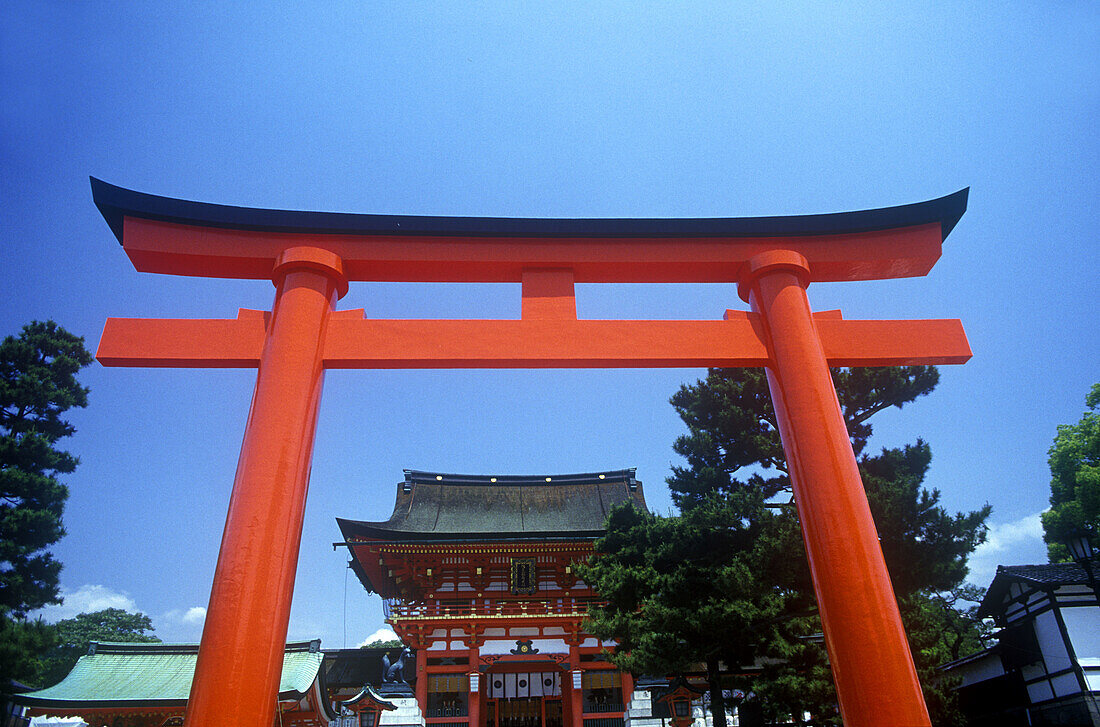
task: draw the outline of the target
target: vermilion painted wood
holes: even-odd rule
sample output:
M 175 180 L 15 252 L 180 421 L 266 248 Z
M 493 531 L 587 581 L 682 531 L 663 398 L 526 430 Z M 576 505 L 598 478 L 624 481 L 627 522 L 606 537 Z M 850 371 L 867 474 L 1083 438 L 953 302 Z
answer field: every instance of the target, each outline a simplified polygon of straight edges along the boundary
M 567 691 L 563 683 L 562 691 L 568 702 L 568 707 L 571 718 L 570 727 L 583 727 L 583 696 L 581 680 L 582 670 L 577 649 L 570 648 L 569 667 L 561 676 L 562 680 L 569 679 L 572 683 Z
M 518 320 L 363 320 L 361 311 L 339 311 L 331 320 L 324 346 L 324 367 L 342 369 L 536 368 L 634 368 L 767 366 L 769 359 L 758 315 L 729 310 L 726 321 L 618 321 L 541 318 Z M 253 368 L 259 363 L 265 332 L 265 313 L 245 310 L 237 320 L 108 319 L 96 356 L 104 366 Z M 871 321 L 843 320 L 818 314 L 814 317 L 829 366 L 873 366 L 964 363 L 972 355 L 963 329 L 958 320 Z M 525 298 L 525 311 L 534 306 Z
M 939 257 L 943 239 L 965 209 L 966 191 L 917 205 L 834 215 L 740 220 L 506 220 L 487 218 L 407 218 L 248 210 L 143 195 L 92 180 L 95 200 L 138 271 L 183 275 L 275 279 L 279 284 L 273 315 L 250 313 L 235 321 L 110 321 L 100 347 L 101 360 L 114 365 L 260 366 L 188 711 L 188 725 L 271 724 L 299 545 L 309 460 L 323 373 L 325 367 L 551 367 L 766 365 L 778 413 L 845 720 L 850 726 L 929 724 L 826 365 L 871 365 L 962 362 L 971 355 L 958 321 L 844 321 L 833 315 L 811 316 L 803 287 L 809 282 L 904 277 L 926 274 Z M 523 282 L 523 321 L 367 321 L 360 312 L 330 313 L 349 280 L 399 281 Z M 576 321 L 572 282 L 739 282 L 760 316 L 731 314 L 726 321 Z M 710 236 L 682 236 L 684 228 Z M 578 722 L 579 704 L 569 710 Z
M 427 704 L 427 689 L 428 685 L 427 670 L 427 664 L 428 652 L 426 648 L 418 647 L 416 650 L 416 674 L 415 693 L 417 704 L 422 707 Z
M 217 725 L 274 725 L 275 711 L 299 550 L 315 430 L 324 372 L 322 357 L 328 317 L 342 287 L 346 286 L 339 273 L 339 260 L 325 252 L 295 249 L 284 252 L 274 273 L 278 285 L 271 323 L 264 340 L 255 389 L 234 484 L 185 719 L 188 727 L 213 727 Z
M 929 718 L 845 424 L 805 292 L 809 274 L 804 258 L 790 251 L 772 251 L 753 260 L 741 290 L 764 319 L 765 335 L 772 361 L 766 370 L 781 434 L 844 724 L 850 727 L 929 727 Z
M 869 232 L 819 236 L 708 238 L 570 238 L 403 237 L 257 232 L 125 217 L 123 247 L 138 271 L 221 278 L 269 279 L 275 259 L 287 247 L 304 246 L 329 250 L 341 258 L 348 281 L 520 282 L 525 269 L 571 269 L 577 283 L 674 282 L 737 282 L 750 258 L 769 249 L 789 249 L 801 253 L 811 264 L 813 282 L 882 279 L 926 275 L 942 252 L 941 225 L 928 224 Z
M 481 711 L 482 692 L 487 691 L 480 689 L 474 690 L 472 687 L 474 680 L 478 680 L 482 678 L 488 678 L 488 675 L 482 675 L 476 670 L 467 673 L 467 677 L 471 682 L 471 691 L 474 692 L 467 697 L 468 707 L 467 715 L 468 725 L 480 725 L 481 721 L 480 717 Z
M 575 321 L 577 317 L 575 295 L 575 283 L 573 271 L 569 269 L 533 270 L 522 271 L 522 295 L 521 318 L 528 320 L 544 320 Z

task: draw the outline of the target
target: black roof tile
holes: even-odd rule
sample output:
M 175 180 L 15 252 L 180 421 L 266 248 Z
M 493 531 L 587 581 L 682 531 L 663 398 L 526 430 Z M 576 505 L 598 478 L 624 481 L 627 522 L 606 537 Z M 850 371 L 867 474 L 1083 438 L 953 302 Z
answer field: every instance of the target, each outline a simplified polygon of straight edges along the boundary
M 1010 584 L 1014 582 L 1022 582 L 1046 590 L 1069 585 L 1085 585 L 1090 581 L 1084 567 L 1075 562 L 1022 565 L 998 566 L 996 574 L 978 610 L 978 615 L 998 617 Z M 1094 564 L 1093 568 L 1095 573 L 1099 564 Z
M 542 475 L 464 475 L 406 470 L 404 481 L 398 484 L 394 512 L 387 521 L 367 522 L 337 519 L 345 540 L 362 539 L 417 541 L 444 541 L 467 540 L 594 538 L 602 534 L 608 513 L 613 506 L 630 501 L 643 510 L 646 506 L 641 485 L 634 477 L 634 468 L 593 473 Z
M 1010 579 L 1023 580 L 1046 585 L 1068 585 L 1083 584 L 1088 582 L 1086 571 L 1082 566 L 1074 562 L 1067 563 L 1053 563 L 1033 565 L 998 566 L 997 577 L 1003 576 Z

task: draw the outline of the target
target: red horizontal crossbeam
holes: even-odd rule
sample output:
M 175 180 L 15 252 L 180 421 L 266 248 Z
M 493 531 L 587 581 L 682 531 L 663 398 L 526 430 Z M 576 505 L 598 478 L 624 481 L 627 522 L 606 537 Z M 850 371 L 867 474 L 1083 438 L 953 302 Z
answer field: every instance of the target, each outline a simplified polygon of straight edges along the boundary
M 769 363 L 758 314 L 730 310 L 725 320 L 377 320 L 362 318 L 362 310 L 333 313 L 325 337 L 323 362 L 326 368 L 353 369 L 532 368 L 642 368 L 763 366 Z M 237 319 L 108 319 L 96 358 L 105 366 L 252 368 L 259 364 L 264 339 L 266 312 L 242 311 Z M 918 320 L 904 321 L 842 320 L 837 312 L 815 314 L 815 322 L 830 366 L 874 366 L 964 363 L 972 354 L 959 320 Z
M 124 248 L 137 271 L 224 278 L 269 279 L 277 256 L 289 247 L 320 247 L 340 256 L 347 281 L 518 282 L 524 270 L 535 268 L 570 268 L 579 283 L 671 282 L 735 282 L 742 277 L 747 261 L 762 251 L 779 248 L 799 252 L 811 263 L 812 281 L 844 281 L 921 276 L 927 274 L 943 252 L 940 223 L 865 232 L 814 236 L 714 238 L 487 238 L 468 236 L 422 236 L 414 238 L 242 230 L 197 226 L 128 217 L 124 221 Z

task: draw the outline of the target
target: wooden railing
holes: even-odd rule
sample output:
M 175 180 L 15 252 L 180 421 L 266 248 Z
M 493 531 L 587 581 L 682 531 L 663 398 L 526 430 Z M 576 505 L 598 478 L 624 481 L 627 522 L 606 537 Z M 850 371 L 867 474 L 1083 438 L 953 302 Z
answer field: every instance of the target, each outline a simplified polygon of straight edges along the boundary
M 385 599 L 382 604 L 386 619 L 406 619 L 464 617 L 505 617 L 551 615 L 584 615 L 591 606 L 605 603 L 596 599 L 563 597 L 562 598 L 498 601 L 486 603 L 484 599 L 435 599 L 423 602 L 403 601 L 399 599 Z

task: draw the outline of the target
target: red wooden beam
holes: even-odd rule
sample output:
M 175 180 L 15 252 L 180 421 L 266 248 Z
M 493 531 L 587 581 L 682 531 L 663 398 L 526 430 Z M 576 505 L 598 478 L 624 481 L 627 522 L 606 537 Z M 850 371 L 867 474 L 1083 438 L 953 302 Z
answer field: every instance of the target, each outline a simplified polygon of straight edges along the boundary
M 92 179 L 93 199 L 138 271 L 229 278 L 269 279 L 277 257 L 289 247 L 311 247 L 331 251 L 342 260 L 345 281 L 519 282 L 524 270 L 554 268 L 573 270 L 576 282 L 738 282 L 751 258 L 771 248 L 799 252 L 809 262 L 811 281 L 867 280 L 925 275 L 939 258 L 943 241 L 966 209 L 968 190 L 914 204 L 850 212 L 772 217 L 669 219 L 560 219 L 406 216 L 289 211 L 225 206 L 143 194 Z
M 769 249 L 781 248 L 799 252 L 812 263 L 813 282 L 883 279 L 926 275 L 942 253 L 942 231 L 939 223 L 885 230 L 807 237 L 782 236 L 683 238 L 486 238 L 470 236 L 424 236 L 415 238 L 235 230 L 125 217 L 123 246 L 137 271 L 191 276 L 269 280 L 277 256 L 288 247 L 311 247 L 329 250 L 342 258 L 347 281 L 474 282 L 520 282 L 523 271 L 533 268 L 572 268 L 578 283 L 646 283 L 737 282 L 750 258 Z
M 363 320 L 361 311 L 344 311 L 330 319 L 324 345 L 324 367 L 334 369 L 557 368 L 640 368 L 766 366 L 769 360 L 758 315 L 730 310 L 726 321 L 669 320 Z M 237 320 L 143 319 L 108 319 L 96 358 L 105 366 L 133 367 L 255 368 L 260 360 L 265 332 L 265 313 L 244 310 Z M 912 320 L 908 321 L 842 320 L 834 314 L 816 314 L 815 320 L 829 366 L 874 366 L 965 363 L 972 354 L 959 320 Z

